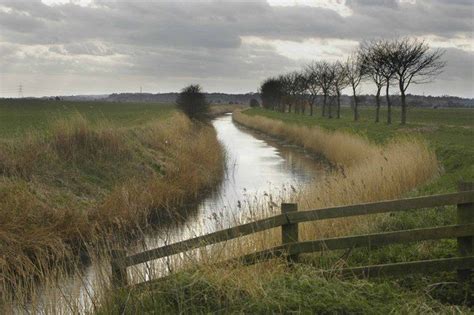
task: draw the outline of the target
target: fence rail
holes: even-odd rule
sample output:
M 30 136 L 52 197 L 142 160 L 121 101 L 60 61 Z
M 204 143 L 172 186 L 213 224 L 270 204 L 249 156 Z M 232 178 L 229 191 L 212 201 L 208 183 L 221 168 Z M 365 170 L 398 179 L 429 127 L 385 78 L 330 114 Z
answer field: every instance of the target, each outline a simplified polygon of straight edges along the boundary
M 297 204 L 285 203 L 281 205 L 282 213 L 271 217 L 179 242 L 128 256 L 124 250 L 113 250 L 111 263 L 113 284 L 117 286 L 127 286 L 127 267 L 233 239 L 277 227 L 282 227 L 282 245 L 243 256 L 236 259 L 245 264 L 253 264 L 263 260 L 284 256 L 291 262 L 297 262 L 299 254 L 312 252 L 360 247 L 375 247 L 393 244 L 429 240 L 436 240 L 450 238 L 457 238 L 460 257 L 422 261 L 358 267 L 342 269 L 342 274 L 367 275 L 377 275 L 396 274 L 404 271 L 419 272 L 442 270 L 458 270 L 459 278 L 466 280 L 471 276 L 474 263 L 473 241 L 474 237 L 474 183 L 459 183 L 459 192 L 455 193 L 343 206 L 303 211 L 297 211 Z M 299 241 L 298 234 L 298 223 L 321 220 L 382 213 L 424 209 L 447 205 L 457 205 L 457 225 L 443 226 L 361 235 L 306 241 Z

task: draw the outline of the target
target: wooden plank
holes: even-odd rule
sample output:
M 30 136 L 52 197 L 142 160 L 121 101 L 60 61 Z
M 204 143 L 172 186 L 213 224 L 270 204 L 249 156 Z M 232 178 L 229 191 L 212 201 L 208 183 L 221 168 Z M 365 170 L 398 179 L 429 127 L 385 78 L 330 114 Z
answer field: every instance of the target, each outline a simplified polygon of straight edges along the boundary
M 474 223 L 474 202 L 468 203 L 459 203 L 457 206 L 457 220 L 458 224 Z M 461 257 L 474 255 L 474 234 L 470 235 L 472 236 L 458 237 L 457 241 L 459 253 Z M 469 281 L 473 275 L 473 270 L 469 269 L 458 270 L 458 277 L 460 281 Z M 460 191 L 466 191 L 474 189 L 474 183 L 470 182 L 461 182 L 457 184 Z
M 474 202 L 474 191 L 470 191 L 439 195 L 428 196 L 405 199 L 386 201 L 371 203 L 343 206 L 321 209 L 304 211 L 288 214 L 289 223 L 294 223 L 318 220 L 364 215 L 391 212 L 402 211 L 448 205 L 453 205 Z
M 236 259 L 247 265 L 256 263 L 256 262 L 286 255 L 316 252 L 328 250 L 333 250 L 350 248 L 383 246 L 392 244 L 405 243 L 427 240 L 434 240 L 467 236 L 474 234 L 474 224 L 466 224 L 464 225 L 453 225 L 449 226 L 425 228 L 363 235 L 345 237 L 333 238 L 301 242 L 278 246 L 273 248 L 250 254 L 249 254 Z
M 204 246 L 232 239 L 279 226 L 284 224 L 352 216 L 387 212 L 402 211 L 417 208 L 432 207 L 446 205 L 467 203 L 474 202 L 474 191 L 468 191 L 457 193 L 413 198 L 347 206 L 329 208 L 289 213 L 285 215 L 279 215 L 228 229 L 212 233 L 155 249 L 150 250 L 130 256 L 125 259 L 125 264 L 129 266 L 160 258 Z
M 152 260 L 176 254 L 197 248 L 233 239 L 280 226 L 288 222 L 285 215 L 280 214 L 275 216 L 227 229 L 208 234 L 183 241 L 139 253 L 125 258 L 125 265 L 130 266 L 146 262 Z
M 474 269 L 474 256 L 468 256 L 466 257 L 461 257 L 451 258 L 420 261 L 396 263 L 367 266 L 350 268 L 346 268 L 339 271 L 345 277 L 349 276 L 366 277 L 372 277 L 393 276 L 410 274 L 415 273 L 429 273 L 445 271 L 454 271 L 458 269 Z M 338 271 L 333 271 L 337 273 Z

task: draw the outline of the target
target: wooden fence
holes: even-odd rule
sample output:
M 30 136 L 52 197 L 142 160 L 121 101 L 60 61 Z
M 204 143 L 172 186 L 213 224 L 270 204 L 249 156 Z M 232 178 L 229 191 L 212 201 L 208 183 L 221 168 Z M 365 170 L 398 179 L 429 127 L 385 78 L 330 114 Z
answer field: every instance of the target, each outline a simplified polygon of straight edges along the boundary
M 277 257 L 285 257 L 291 262 L 298 262 L 299 254 L 330 250 L 347 249 L 361 247 L 378 247 L 387 245 L 420 241 L 456 238 L 458 243 L 459 257 L 367 266 L 342 269 L 341 273 L 345 275 L 366 276 L 378 276 L 403 274 L 419 272 L 452 271 L 457 270 L 460 280 L 466 280 L 471 277 L 474 266 L 474 254 L 473 250 L 474 236 L 474 183 L 459 183 L 459 192 L 447 194 L 378 202 L 304 211 L 297 211 L 297 204 L 285 203 L 281 205 L 281 214 L 260 220 L 197 237 L 136 254 L 127 257 L 125 250 L 113 250 L 111 263 L 112 271 L 112 282 L 115 287 L 128 286 L 127 267 L 225 241 L 281 226 L 281 234 L 282 244 L 276 247 L 253 253 L 237 258 L 244 264 L 252 264 L 265 260 Z M 447 205 L 457 205 L 457 224 L 453 225 L 414 229 L 307 241 L 299 241 L 298 232 L 298 224 L 304 222 L 328 219 L 421 209 Z

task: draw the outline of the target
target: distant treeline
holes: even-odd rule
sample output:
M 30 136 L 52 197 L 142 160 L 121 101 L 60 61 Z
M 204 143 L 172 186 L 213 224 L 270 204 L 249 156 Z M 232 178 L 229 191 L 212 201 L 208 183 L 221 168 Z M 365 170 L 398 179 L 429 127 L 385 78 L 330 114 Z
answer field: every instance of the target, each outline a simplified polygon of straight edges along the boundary
M 107 101 L 122 102 L 150 102 L 171 103 L 175 103 L 179 93 L 159 93 L 155 94 L 149 93 L 114 93 L 103 99 Z M 210 103 L 215 104 L 249 104 L 252 99 L 256 99 L 260 101 L 260 95 L 255 93 L 237 94 L 213 93 L 205 93 L 206 98 Z
M 452 96 L 427 96 L 407 94 L 407 100 L 411 106 L 422 107 L 474 107 L 474 98 L 464 98 Z M 159 93 L 155 94 L 147 93 L 120 93 L 118 94 L 112 94 L 102 100 L 118 102 L 151 102 L 174 103 L 179 93 Z M 206 97 L 209 102 L 213 104 L 226 104 L 230 103 L 239 104 L 249 104 L 251 99 L 256 99 L 261 103 L 260 93 L 233 94 L 217 93 L 206 93 Z M 375 105 L 375 95 L 362 94 L 357 96 L 361 105 L 365 105 L 370 106 Z M 341 95 L 341 106 L 350 106 L 353 101 L 352 96 L 346 95 Z M 400 106 L 401 101 L 399 95 L 392 95 L 391 98 L 393 106 Z M 381 99 L 383 105 L 386 99 Z

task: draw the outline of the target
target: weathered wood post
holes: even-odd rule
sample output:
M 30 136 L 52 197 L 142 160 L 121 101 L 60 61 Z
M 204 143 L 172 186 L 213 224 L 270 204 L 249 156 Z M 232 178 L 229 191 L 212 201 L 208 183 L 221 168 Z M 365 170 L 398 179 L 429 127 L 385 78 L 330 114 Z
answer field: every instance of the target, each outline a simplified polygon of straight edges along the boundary
M 466 203 L 462 204 L 457 204 L 457 223 L 460 224 L 474 223 L 474 203 Z M 474 235 L 463 237 L 457 237 L 458 249 L 461 257 L 474 255 L 474 249 L 473 251 L 474 241 Z M 460 281 L 467 281 L 473 276 L 473 271 L 469 269 L 465 270 L 458 270 L 458 277 Z M 458 182 L 458 191 L 467 191 L 474 190 L 474 182 Z
M 282 245 L 289 244 L 289 243 L 298 242 L 299 238 L 298 233 L 298 223 L 288 223 L 283 225 L 282 226 Z M 289 213 L 297 211 L 297 203 L 281 203 L 281 212 L 285 215 Z M 299 254 L 288 254 L 287 258 L 289 263 L 298 262 Z M 289 222 L 289 220 L 286 221 Z
M 126 257 L 126 251 L 122 249 L 115 249 L 111 251 L 111 283 L 114 288 L 117 288 L 127 286 L 128 283 L 126 266 L 124 260 Z

